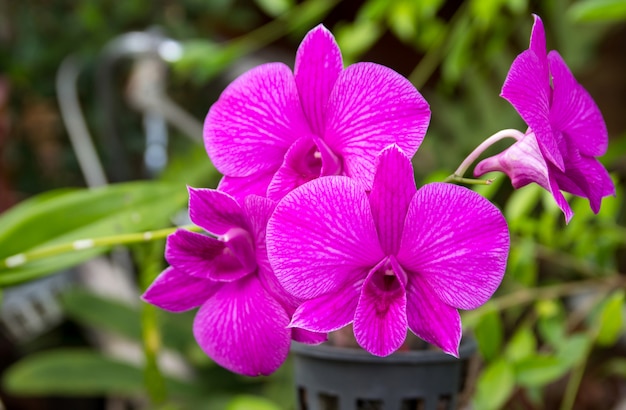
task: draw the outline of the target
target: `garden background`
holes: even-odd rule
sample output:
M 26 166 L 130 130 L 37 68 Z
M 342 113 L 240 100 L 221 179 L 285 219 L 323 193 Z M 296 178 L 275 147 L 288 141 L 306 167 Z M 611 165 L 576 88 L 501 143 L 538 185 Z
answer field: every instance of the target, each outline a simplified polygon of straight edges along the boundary
M 526 127 L 513 108 L 498 95 L 511 62 L 527 45 L 534 12 L 543 17 L 550 49 L 557 49 L 602 110 L 610 135 L 609 151 L 601 160 L 614 177 L 618 195 L 604 199 L 600 215 L 593 215 L 586 200 L 572 198 L 573 219 L 568 226 L 550 196 L 534 185 L 514 192 L 505 176 L 499 174 L 492 185 L 475 187 L 504 210 L 512 233 L 512 249 L 505 279 L 493 300 L 478 310 L 463 314 L 464 328 L 476 336 L 480 347 L 464 403 L 476 409 L 626 409 L 626 343 L 624 317 L 626 278 L 626 230 L 623 192 L 626 167 L 626 0 L 470 0 L 466 1 L 422 0 L 242 0 L 124 1 L 0 0 L 0 259 L 29 251 L 41 258 L 16 268 L 0 267 L 0 400 L 5 409 L 124 409 L 131 408 L 259 410 L 292 409 L 294 399 L 289 362 L 273 376 L 251 379 L 231 374 L 212 363 L 196 345 L 191 332 L 192 314 L 173 315 L 139 302 L 139 294 L 165 266 L 160 230 L 182 221 L 187 198 L 185 186 L 214 187 L 219 179 L 201 144 L 202 119 L 226 85 L 245 70 L 266 61 L 283 61 L 292 66 L 296 47 L 306 32 L 321 22 L 335 34 L 347 65 L 360 60 L 387 65 L 410 79 L 431 105 L 433 121 L 414 161 L 418 183 L 444 179 L 480 141 L 501 128 Z M 125 248 L 105 241 L 86 251 L 47 254 L 40 249 L 77 240 L 124 235 Z M 97 162 L 91 156 L 88 141 L 93 141 Z M 157 230 L 150 238 L 138 233 Z

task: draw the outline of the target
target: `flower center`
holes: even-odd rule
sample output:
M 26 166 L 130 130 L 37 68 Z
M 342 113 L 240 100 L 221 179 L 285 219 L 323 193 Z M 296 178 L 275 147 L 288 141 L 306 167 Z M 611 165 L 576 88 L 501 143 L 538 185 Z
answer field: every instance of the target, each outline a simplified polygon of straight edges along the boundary
M 225 256 L 232 255 L 241 265 L 244 270 L 250 273 L 256 270 L 257 266 L 254 242 L 249 232 L 242 228 L 236 227 L 226 232 L 220 239 L 224 242 L 226 246 L 222 252 Z

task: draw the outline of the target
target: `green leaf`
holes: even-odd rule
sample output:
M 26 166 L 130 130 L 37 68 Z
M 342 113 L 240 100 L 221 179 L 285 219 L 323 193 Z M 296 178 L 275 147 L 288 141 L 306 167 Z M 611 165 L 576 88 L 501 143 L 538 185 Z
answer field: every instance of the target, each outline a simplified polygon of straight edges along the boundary
M 476 393 L 473 400 L 473 407 L 477 409 L 490 410 L 498 409 L 502 407 L 510 396 L 513 391 L 515 384 L 515 378 L 512 366 L 504 360 L 498 360 L 487 366 L 478 378 L 476 389 Z
M 170 225 L 169 218 L 186 204 L 187 192 L 182 185 L 143 181 L 117 184 L 95 189 L 85 189 L 47 193 L 24 202 L 11 209 L 0 216 L 0 259 L 55 244 L 70 243 L 76 240 L 143 231 Z M 77 252 L 72 252 L 10 268 L 0 269 L 0 286 L 28 280 L 75 265 L 107 250 L 105 247 Z
M 480 317 L 474 329 L 474 334 L 477 340 L 479 349 L 484 359 L 487 361 L 493 360 L 499 353 L 501 348 L 503 336 L 503 325 L 498 310 L 487 307 L 485 312 Z
M 400 39 L 408 42 L 415 38 L 417 33 L 417 12 L 416 1 L 399 0 L 392 3 L 392 5 L 388 13 L 388 19 L 390 28 L 396 35 Z
M 96 352 L 82 349 L 66 349 L 33 354 L 15 364 L 7 370 L 3 376 L 3 385 L 6 390 L 14 394 L 25 395 L 57 395 L 78 396 L 113 395 L 126 397 L 140 395 L 144 392 L 144 376 L 142 370 L 127 363 L 108 358 Z M 196 396 L 200 393 L 195 386 L 173 379 L 167 379 L 167 390 L 178 396 Z
M 514 191 L 511 195 L 505 206 L 504 213 L 511 226 L 512 231 L 516 225 L 517 226 L 523 223 L 526 218 L 541 200 L 542 189 L 539 185 L 532 184 Z
M 604 303 L 601 310 L 599 318 L 598 332 L 596 340 L 596 343 L 601 346 L 610 346 L 615 343 L 622 333 L 623 328 L 624 316 L 623 310 L 624 306 L 624 291 L 620 290 L 613 293 Z
M 255 2 L 259 8 L 272 17 L 276 17 L 288 11 L 294 4 L 293 0 L 255 0 Z
M 82 289 L 71 289 L 61 294 L 61 302 L 66 314 L 71 318 L 82 325 L 100 330 L 104 330 L 137 342 L 141 340 L 140 319 L 140 312 L 136 306 L 131 306 L 113 299 L 103 297 Z M 196 344 L 192 333 L 193 313 L 185 314 L 175 314 L 167 312 L 159 312 L 163 340 L 163 344 L 180 352 L 184 352 Z
M 537 282 L 538 266 L 536 255 L 536 243 L 532 238 L 526 237 L 522 237 L 510 250 L 507 270 L 510 277 L 525 287 L 531 287 L 535 286 Z
M 559 378 L 565 374 L 569 367 L 555 356 L 539 355 L 534 355 L 526 358 L 515 364 L 515 372 L 518 383 L 524 386 L 542 386 Z
M 568 11 L 568 17 L 572 20 L 577 22 L 618 21 L 626 20 L 626 1 L 622 0 L 588 0 L 574 3 Z
M 590 335 L 585 334 L 576 334 L 570 336 L 562 341 L 557 347 L 557 357 L 561 360 L 564 365 L 570 368 L 582 362 L 588 354 L 591 343 Z
M 379 38 L 382 34 L 382 29 L 378 23 L 370 20 L 361 20 L 352 24 L 340 26 L 335 30 L 335 34 L 336 40 L 341 48 L 345 64 L 355 60 L 360 55 L 369 49 Z
M 550 300 L 541 300 L 536 303 L 535 308 L 539 317 L 537 325 L 539 333 L 543 339 L 553 347 L 558 348 L 566 337 L 566 319 L 562 307 L 558 302 Z
M 604 372 L 610 375 L 615 375 L 620 377 L 626 379 L 626 358 L 612 358 L 603 368 Z
M 507 345 L 505 352 L 505 356 L 510 362 L 516 363 L 525 359 L 534 354 L 535 354 L 537 345 L 535 336 L 532 330 L 529 326 L 520 326 L 517 330 Z
M 281 407 L 277 405 L 271 401 L 265 398 L 257 396 L 249 395 L 238 395 L 227 405 L 226 410 L 281 410 Z
M 121 302 L 99 296 L 87 291 L 79 289 L 73 289 L 65 292 L 61 296 L 61 302 L 66 314 L 74 320 L 87 326 L 95 328 L 99 330 L 108 331 L 132 340 L 137 341 L 141 340 L 141 332 L 139 314 L 137 309 Z

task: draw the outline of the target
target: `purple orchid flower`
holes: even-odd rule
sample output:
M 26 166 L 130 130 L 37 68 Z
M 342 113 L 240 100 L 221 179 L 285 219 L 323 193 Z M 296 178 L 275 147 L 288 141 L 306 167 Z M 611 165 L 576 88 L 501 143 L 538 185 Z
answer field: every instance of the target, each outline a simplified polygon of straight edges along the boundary
M 373 355 L 384 356 L 396 351 L 405 340 L 407 327 L 419 337 L 439 347 L 448 354 L 457 356 L 461 333 L 461 323 L 458 309 L 474 309 L 487 301 L 499 285 L 504 273 L 509 246 L 508 228 L 501 212 L 491 203 L 476 193 L 463 187 L 444 183 L 428 184 L 417 191 L 410 159 L 396 146 L 390 146 L 380 153 L 370 196 L 358 182 L 344 176 L 330 176 L 314 180 L 290 192 L 278 204 L 268 223 L 267 232 L 267 249 L 270 262 L 281 284 L 295 296 L 306 300 L 295 312 L 290 325 L 314 332 L 332 332 L 352 323 L 357 342 Z
M 588 198 L 593 213 L 599 213 L 602 197 L 615 194 L 615 189 L 609 174 L 596 158 L 605 154 L 608 144 L 608 134 L 601 112 L 588 92 L 578 83 L 557 51 L 546 52 L 545 32 L 541 19 L 535 14 L 529 49 L 521 53 L 514 61 L 503 86 L 501 96 L 510 102 L 529 126 L 527 133 L 510 147 L 498 155 L 485 159 L 476 166 L 474 173 L 477 177 L 489 171 L 501 171 L 509 175 L 515 188 L 519 188 L 533 182 L 538 184 L 550 192 L 565 215 L 567 223 L 574 214 L 561 191 Z
M 378 152 L 394 142 L 409 155 L 413 155 L 421 144 L 430 120 L 430 110 L 426 101 L 408 80 L 389 68 L 372 63 L 356 63 L 343 70 L 341 53 L 331 33 L 320 24 L 306 35 L 297 52 L 294 73 L 283 63 L 265 63 L 245 73 L 228 86 L 210 110 L 204 124 L 204 139 L 207 151 L 217 169 L 224 175 L 218 188 L 240 199 L 249 194 L 256 194 L 278 200 L 295 187 L 320 176 L 333 175 L 348 175 L 370 189 L 374 174 L 373 165 Z
M 285 292 L 278 282 L 270 267 L 265 246 L 265 232 L 267 221 L 276 204 L 271 200 L 256 196 L 248 196 L 241 207 L 231 196 L 215 190 L 190 188 L 189 210 L 192 222 L 219 238 L 180 229 L 168 237 L 165 257 L 170 265 L 153 283 L 142 296 L 145 301 L 169 311 L 180 312 L 201 306 L 194 319 L 193 333 L 201 348 L 218 364 L 234 372 L 249 376 L 266 375 L 276 370 L 286 359 L 291 339 L 307 343 L 320 343 L 326 339 L 326 335 L 314 334 L 304 330 L 287 328 L 292 314 L 300 301 Z

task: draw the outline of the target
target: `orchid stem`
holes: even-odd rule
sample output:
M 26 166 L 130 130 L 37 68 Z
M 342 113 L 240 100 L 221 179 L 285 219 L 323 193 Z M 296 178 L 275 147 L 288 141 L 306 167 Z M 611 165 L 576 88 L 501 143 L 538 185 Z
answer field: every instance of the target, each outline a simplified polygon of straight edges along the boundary
M 465 178 L 457 176 L 453 174 L 453 175 L 448 176 L 444 181 L 445 182 L 450 182 L 466 184 L 471 185 L 489 185 L 493 183 L 494 179 L 492 178 L 484 180 L 482 179 L 477 179 Z
M 201 229 L 193 225 L 188 225 L 180 227 L 175 227 L 137 233 L 115 235 L 96 238 L 91 238 L 81 239 L 66 243 L 38 248 L 34 250 L 16 254 L 0 260 L 0 269 L 9 269 L 18 267 L 30 262 L 67 253 L 96 248 L 145 242 L 149 242 L 162 239 L 173 233 L 178 229 L 184 229 L 192 231 L 198 231 Z
M 453 174 L 446 178 L 445 182 L 458 181 L 463 178 L 463 176 L 472 163 L 473 163 L 490 147 L 497 142 L 505 138 L 511 138 L 519 140 L 524 137 L 523 133 L 514 129 L 504 129 L 494 134 L 486 139 L 469 154 Z M 487 183 L 487 185 L 491 182 Z

